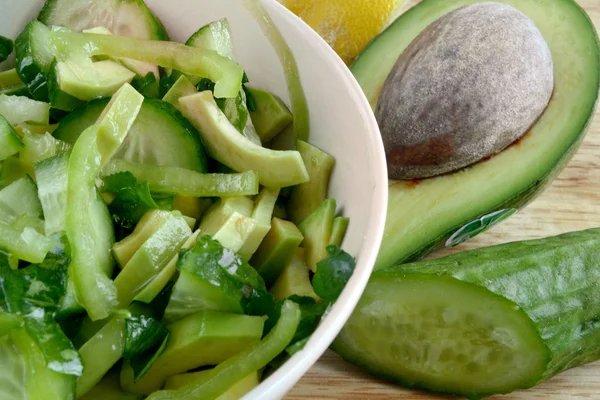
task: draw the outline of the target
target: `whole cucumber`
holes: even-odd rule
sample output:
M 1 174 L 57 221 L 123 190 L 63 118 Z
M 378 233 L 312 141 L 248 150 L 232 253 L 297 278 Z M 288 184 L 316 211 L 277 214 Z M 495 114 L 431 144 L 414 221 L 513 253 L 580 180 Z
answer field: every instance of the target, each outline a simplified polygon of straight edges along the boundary
M 344 358 L 375 375 L 410 387 L 477 398 L 531 387 L 564 370 L 600 359 L 600 229 L 591 229 L 539 240 L 517 242 L 469 251 L 443 258 L 391 267 L 374 273 L 361 300 L 332 347 Z

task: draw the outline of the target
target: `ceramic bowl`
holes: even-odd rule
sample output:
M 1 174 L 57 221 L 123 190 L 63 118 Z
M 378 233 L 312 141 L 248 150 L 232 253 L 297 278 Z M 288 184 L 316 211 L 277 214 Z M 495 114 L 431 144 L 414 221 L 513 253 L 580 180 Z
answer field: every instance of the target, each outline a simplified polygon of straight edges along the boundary
M 325 41 L 306 24 L 274 0 L 260 0 L 264 8 L 280 31 L 296 59 L 302 84 L 309 105 L 311 137 L 308 141 L 336 157 L 336 164 L 331 183 L 329 196 L 336 199 L 343 213 L 351 221 L 343 245 L 343 249 L 357 258 L 357 265 L 354 273 L 340 297 L 324 318 L 304 348 L 247 395 L 245 399 L 276 399 L 284 396 L 329 346 L 348 318 L 360 297 L 370 276 L 382 238 L 387 206 L 387 176 L 384 151 L 379 131 L 370 106 L 350 71 Z M 172 40 L 183 42 L 200 27 L 214 20 L 227 18 L 231 24 L 237 61 L 242 65 L 254 86 L 274 92 L 289 104 L 286 82 L 279 57 L 243 0 L 145 0 L 149 6 L 164 24 Z M 0 15 L 0 35 L 15 38 L 30 19 L 36 16 L 44 0 L 2 0 Z M 12 60 L 7 60 L 2 69 L 9 67 Z

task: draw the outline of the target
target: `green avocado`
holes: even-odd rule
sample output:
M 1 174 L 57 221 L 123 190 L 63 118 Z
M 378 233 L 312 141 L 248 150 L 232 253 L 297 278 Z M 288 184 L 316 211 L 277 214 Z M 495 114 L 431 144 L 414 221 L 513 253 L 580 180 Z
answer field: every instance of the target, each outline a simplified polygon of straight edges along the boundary
M 553 180 L 573 156 L 583 138 L 594 111 L 600 84 L 600 49 L 598 36 L 590 19 L 573 0 L 556 0 L 548 3 L 535 0 L 497 0 L 514 7 L 530 18 L 541 32 L 553 56 L 554 70 L 554 93 L 545 111 L 523 138 L 491 158 L 454 173 L 417 181 L 399 181 L 390 185 L 386 226 L 380 252 L 375 268 L 379 269 L 423 256 L 442 247 L 455 246 L 476 235 L 525 206 Z M 424 0 L 401 16 L 372 42 L 355 61 L 351 69 L 373 107 L 376 107 L 382 86 L 398 58 L 416 36 L 432 23 L 453 10 L 480 1 L 468 0 Z

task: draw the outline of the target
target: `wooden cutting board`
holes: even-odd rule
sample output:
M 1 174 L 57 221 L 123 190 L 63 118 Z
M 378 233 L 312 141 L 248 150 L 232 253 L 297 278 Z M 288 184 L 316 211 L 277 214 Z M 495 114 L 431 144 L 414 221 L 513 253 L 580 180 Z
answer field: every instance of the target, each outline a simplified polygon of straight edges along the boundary
M 434 256 L 439 256 L 454 252 L 512 241 L 545 237 L 575 230 L 600 227 L 600 108 L 579 151 L 567 167 L 549 189 L 525 209 L 489 231 L 454 249 L 441 252 Z M 304 400 L 327 399 L 361 400 L 380 399 L 400 399 L 405 400 L 446 399 L 450 398 L 405 389 L 382 381 L 370 376 L 342 360 L 329 350 L 289 393 L 286 399 Z M 600 399 L 600 362 L 570 370 L 533 389 L 504 396 L 496 396 L 491 399 L 501 400 L 546 399 L 550 400 L 585 399 Z M 597 30 L 600 26 L 600 0 L 579 0 L 579 4 L 588 12 Z M 411 0 L 409 5 L 416 4 L 417 0 Z

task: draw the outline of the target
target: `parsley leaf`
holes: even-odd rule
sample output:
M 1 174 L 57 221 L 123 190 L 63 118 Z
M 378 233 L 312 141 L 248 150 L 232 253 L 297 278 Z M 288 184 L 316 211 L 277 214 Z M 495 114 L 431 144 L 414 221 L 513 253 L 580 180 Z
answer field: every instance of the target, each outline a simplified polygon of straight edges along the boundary
M 355 267 L 355 259 L 335 245 L 331 245 L 326 248 L 328 256 L 317 263 L 317 270 L 312 280 L 313 288 L 316 294 L 323 299 L 331 301 L 337 300 L 351 276 Z

